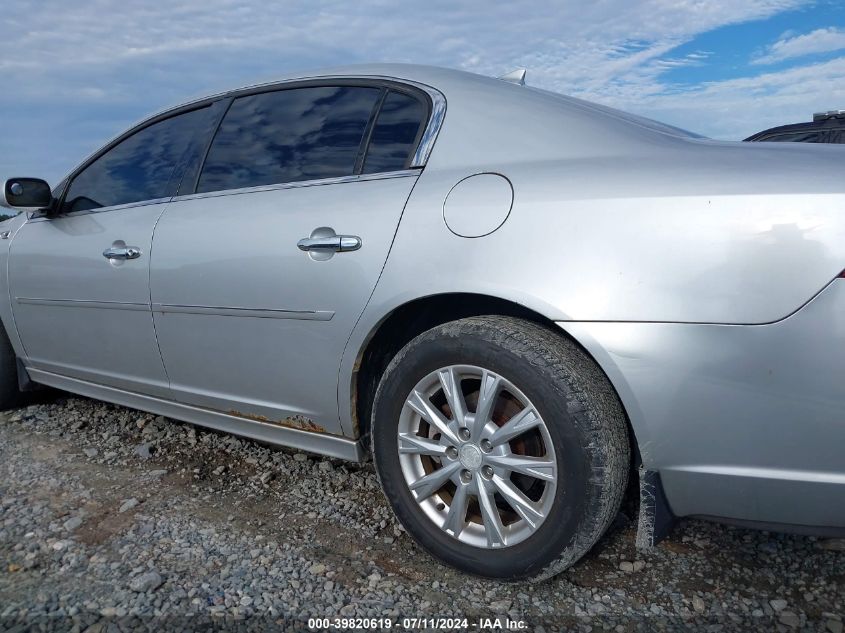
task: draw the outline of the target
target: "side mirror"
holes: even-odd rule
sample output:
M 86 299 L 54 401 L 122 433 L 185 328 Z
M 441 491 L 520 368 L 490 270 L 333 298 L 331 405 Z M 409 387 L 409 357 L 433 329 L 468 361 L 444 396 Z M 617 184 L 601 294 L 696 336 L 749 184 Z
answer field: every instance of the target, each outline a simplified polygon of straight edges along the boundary
M 0 199 L 0 205 L 15 209 L 42 209 L 50 207 L 53 200 L 50 187 L 46 181 L 34 178 L 12 178 L 5 181 Z

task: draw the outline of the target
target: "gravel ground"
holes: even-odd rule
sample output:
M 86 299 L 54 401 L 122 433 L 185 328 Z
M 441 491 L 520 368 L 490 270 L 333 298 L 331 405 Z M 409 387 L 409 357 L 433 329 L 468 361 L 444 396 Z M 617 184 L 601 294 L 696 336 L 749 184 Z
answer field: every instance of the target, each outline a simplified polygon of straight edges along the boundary
M 472 631 L 488 617 L 522 622 L 527 630 L 629 631 L 640 630 L 758 630 L 842 632 L 845 597 L 845 542 L 756 532 L 693 521 L 681 521 L 667 540 L 647 553 L 636 553 L 634 523 L 621 516 L 604 540 L 579 564 L 552 580 L 537 584 L 505 584 L 468 577 L 432 561 L 399 527 L 383 499 L 372 468 L 264 446 L 129 409 L 62 395 L 0 416 L 0 630 L 46 629 L 90 631 L 217 628 L 307 628 L 308 617 L 391 617 L 401 630 L 404 617 L 467 617 Z

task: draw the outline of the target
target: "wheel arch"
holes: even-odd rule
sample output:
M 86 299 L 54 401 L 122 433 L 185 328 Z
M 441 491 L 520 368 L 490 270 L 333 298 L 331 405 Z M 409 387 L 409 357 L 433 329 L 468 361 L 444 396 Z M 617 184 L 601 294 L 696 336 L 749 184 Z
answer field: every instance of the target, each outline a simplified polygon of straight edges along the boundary
M 575 337 L 560 327 L 552 320 L 535 310 L 513 301 L 485 294 L 460 292 L 429 295 L 409 300 L 390 311 L 372 327 L 357 353 L 351 377 L 351 414 L 354 428 L 358 437 L 365 438 L 369 435 L 373 400 L 377 386 L 387 366 L 398 351 L 413 338 L 425 331 L 442 324 L 471 316 L 492 315 L 518 317 L 544 325 L 576 343 L 603 370 L 620 401 L 628 427 L 633 469 L 637 469 L 641 462 L 637 438 L 619 390 L 598 359 Z

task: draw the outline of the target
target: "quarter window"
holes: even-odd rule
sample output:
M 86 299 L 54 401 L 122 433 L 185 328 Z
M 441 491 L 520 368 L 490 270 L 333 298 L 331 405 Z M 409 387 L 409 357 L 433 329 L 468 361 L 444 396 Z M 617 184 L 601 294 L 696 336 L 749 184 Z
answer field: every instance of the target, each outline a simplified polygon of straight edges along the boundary
M 421 133 L 427 110 L 418 99 L 403 93 L 391 91 L 383 102 L 372 134 L 362 173 L 373 173 L 406 169 L 409 165 L 412 153 L 417 145 L 418 137 Z
M 198 133 L 204 129 L 208 107 L 171 117 L 143 128 L 107 151 L 88 166 L 74 178 L 65 197 L 62 211 L 69 212 L 131 203 L 171 196 L 178 186 L 176 170 L 178 165 Z
M 246 96 L 235 99 L 223 120 L 210 148 L 198 183 L 197 192 L 205 192 L 351 175 L 360 152 L 363 138 L 382 93 L 380 88 L 342 87 L 295 88 Z

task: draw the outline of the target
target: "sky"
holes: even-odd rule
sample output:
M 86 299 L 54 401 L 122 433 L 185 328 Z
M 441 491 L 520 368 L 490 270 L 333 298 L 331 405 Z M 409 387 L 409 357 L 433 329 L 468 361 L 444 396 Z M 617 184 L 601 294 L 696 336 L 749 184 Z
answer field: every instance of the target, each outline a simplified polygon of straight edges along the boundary
M 495 76 L 526 67 L 528 84 L 595 101 L 652 118 L 714 138 L 738 140 L 770 126 L 810 120 L 814 111 L 845 109 L 845 0 L 557 0 L 496 2 L 487 0 L 404 2 L 400 0 L 319 1 L 177 0 L 168 3 L 125 0 L 5 0 L 0 15 L 0 123 L 0 176 L 39 176 L 54 184 L 95 148 L 148 114 L 194 97 L 272 78 L 285 73 L 347 63 L 402 62 L 434 64 Z

